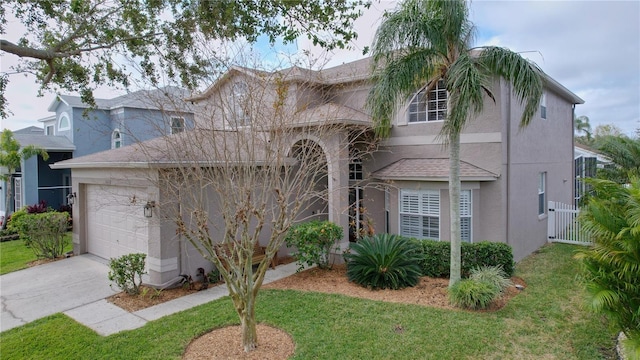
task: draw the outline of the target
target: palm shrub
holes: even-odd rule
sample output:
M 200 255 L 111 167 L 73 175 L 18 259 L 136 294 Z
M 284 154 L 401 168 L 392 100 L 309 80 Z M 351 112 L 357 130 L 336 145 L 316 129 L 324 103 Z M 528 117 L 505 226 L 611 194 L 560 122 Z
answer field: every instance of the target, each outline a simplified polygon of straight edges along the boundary
M 492 286 L 500 293 L 504 292 L 508 287 L 512 285 L 511 280 L 507 277 L 505 272 L 501 266 L 483 266 L 472 269 L 470 274 L 469 279 L 479 282 L 483 282 L 488 284 Z
M 607 314 L 627 336 L 627 346 L 636 357 L 640 359 L 640 179 L 633 177 L 628 185 L 620 185 L 610 180 L 588 179 L 593 188 L 593 193 L 588 203 L 582 208 L 579 220 L 582 228 L 591 238 L 593 245 L 577 252 L 576 257 L 581 260 L 586 287 L 590 295 L 589 307 L 594 311 Z
M 457 307 L 474 310 L 479 309 L 483 309 L 487 307 L 499 296 L 500 292 L 494 285 L 489 282 L 474 280 L 469 278 L 460 280 L 453 284 L 448 290 L 450 303 Z
M 406 238 L 387 234 L 379 234 L 373 237 L 366 237 L 351 245 L 350 250 L 344 255 L 347 262 L 347 275 L 350 280 L 366 287 L 375 289 L 383 288 L 399 289 L 416 285 L 421 275 L 420 263 L 420 250 L 415 243 Z

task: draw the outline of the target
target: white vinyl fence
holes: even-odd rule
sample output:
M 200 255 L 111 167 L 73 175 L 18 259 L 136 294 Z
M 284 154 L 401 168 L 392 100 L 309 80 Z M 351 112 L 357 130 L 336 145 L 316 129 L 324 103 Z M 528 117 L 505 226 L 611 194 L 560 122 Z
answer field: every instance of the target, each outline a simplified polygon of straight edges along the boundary
M 581 229 L 577 218 L 580 211 L 573 205 L 561 203 L 559 202 L 549 201 L 548 206 L 549 213 L 548 218 L 548 242 L 554 242 L 585 245 L 591 245 L 591 241 Z

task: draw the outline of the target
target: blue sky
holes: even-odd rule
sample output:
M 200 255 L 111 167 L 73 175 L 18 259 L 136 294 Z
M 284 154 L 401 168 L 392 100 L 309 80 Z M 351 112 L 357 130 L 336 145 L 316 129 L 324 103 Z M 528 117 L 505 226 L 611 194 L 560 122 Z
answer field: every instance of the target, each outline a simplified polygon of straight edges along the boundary
M 500 45 L 519 52 L 537 63 L 545 72 L 586 101 L 576 107 L 576 114 L 588 116 L 593 128 L 600 124 L 614 124 L 631 136 L 640 125 L 640 1 L 493 1 L 473 0 L 470 6 L 470 17 L 478 29 L 477 45 Z M 287 58 L 289 53 L 301 62 L 327 67 L 362 58 L 362 48 L 370 45 L 384 9 L 392 9 L 397 5 L 396 1 L 373 0 L 372 6 L 355 25 L 360 37 L 352 44 L 353 50 L 340 50 L 329 53 L 313 47 L 306 39 L 300 39 L 297 44 L 276 47 L 278 53 L 274 54 L 263 42 L 257 48 L 263 55 L 259 59 L 274 64 Z M 37 97 L 37 87 L 33 78 L 13 75 L 6 93 L 13 116 L 2 120 L 1 127 L 15 130 L 32 125 L 41 126 L 37 119 L 48 116 L 47 107 L 56 95 L 47 92 L 43 97 Z M 15 60 L 12 55 L 4 54 L 0 58 L 0 69 L 5 72 Z M 16 26 L 8 26 L 7 38 L 17 37 L 20 28 Z M 105 89 L 97 91 L 96 96 L 113 96 L 117 95 Z M 310 55 L 301 55 L 303 50 L 307 50 Z

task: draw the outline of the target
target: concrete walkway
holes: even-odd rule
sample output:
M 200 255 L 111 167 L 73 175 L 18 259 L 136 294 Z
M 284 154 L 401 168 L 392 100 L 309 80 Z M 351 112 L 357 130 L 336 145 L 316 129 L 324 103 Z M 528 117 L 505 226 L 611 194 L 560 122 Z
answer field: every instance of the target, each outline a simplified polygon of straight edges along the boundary
M 147 322 L 212 301 L 228 295 L 227 287 L 223 284 L 203 291 L 188 295 L 145 309 L 130 313 L 106 301 L 105 298 L 119 292 L 110 288 L 107 276 L 109 270 L 104 260 L 91 255 L 82 255 L 0 276 L 0 298 L 2 302 L 2 312 L 0 318 L 0 331 L 4 331 L 52 314 L 61 312 L 92 329 L 101 335 L 106 336 L 126 330 L 135 329 L 144 326 Z M 267 270 L 264 284 L 278 280 L 294 274 L 297 268 L 295 262 Z

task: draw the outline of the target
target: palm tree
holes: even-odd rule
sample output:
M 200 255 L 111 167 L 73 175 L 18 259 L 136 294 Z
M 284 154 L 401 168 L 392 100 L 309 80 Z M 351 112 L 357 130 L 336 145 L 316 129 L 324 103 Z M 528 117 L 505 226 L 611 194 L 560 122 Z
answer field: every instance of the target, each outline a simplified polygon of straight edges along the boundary
M 606 166 L 602 169 L 598 169 L 598 177 L 624 184 L 629 182 L 629 177 L 640 177 L 640 139 L 632 139 L 625 136 L 616 136 L 608 135 L 599 138 L 596 144 L 597 150 L 610 159 L 613 164 L 612 166 Z
M 5 209 L 6 212 L 3 220 L 0 224 L 0 226 L 3 230 L 6 226 L 6 223 L 10 214 L 9 208 L 11 199 L 13 197 L 12 192 L 13 185 L 9 183 L 17 169 L 20 168 L 22 161 L 27 159 L 35 155 L 41 155 L 44 160 L 48 160 L 48 154 L 44 149 L 31 145 L 21 147 L 17 140 L 13 137 L 13 132 L 8 129 L 4 129 L 0 134 L 0 167 L 4 167 L 8 171 L 4 174 L 0 174 L 0 180 L 7 181 L 6 185 L 7 189 Z
M 574 130 L 579 134 L 584 133 L 584 138 L 586 144 L 590 143 L 592 139 L 592 131 L 591 126 L 589 122 L 589 118 L 586 116 L 580 116 L 575 118 L 574 123 Z
M 543 89 L 541 70 L 518 54 L 504 48 L 491 46 L 475 48 L 470 47 L 474 36 L 474 25 L 469 21 L 466 0 L 406 0 L 394 11 L 386 15 L 376 33 L 372 48 L 374 72 L 373 78 L 374 84 L 369 94 L 367 102 L 379 136 L 388 136 L 397 103 L 403 102 L 418 90 L 424 89 L 426 95 L 435 88 L 439 80 L 443 79 L 447 92 L 447 114 L 439 137 L 449 149 L 450 163 L 449 179 L 451 230 L 451 269 L 450 286 L 460 279 L 460 245 L 461 241 L 460 218 L 460 133 L 472 116 L 481 112 L 485 95 L 496 100 L 489 89 L 492 76 L 502 77 L 512 84 L 515 94 L 524 105 L 521 126 L 526 126 L 538 109 Z
M 579 220 L 583 230 L 592 238 L 593 246 L 578 251 L 576 257 L 581 260 L 587 289 L 591 296 L 588 304 L 591 309 L 609 316 L 627 336 L 629 348 L 634 355 L 629 358 L 640 358 L 640 190 L 640 179 L 632 177 L 627 185 L 618 184 L 612 181 L 599 179 L 589 179 L 588 181 L 593 190 L 589 203 L 581 210 Z

